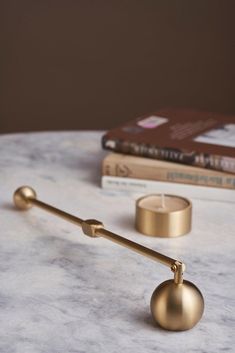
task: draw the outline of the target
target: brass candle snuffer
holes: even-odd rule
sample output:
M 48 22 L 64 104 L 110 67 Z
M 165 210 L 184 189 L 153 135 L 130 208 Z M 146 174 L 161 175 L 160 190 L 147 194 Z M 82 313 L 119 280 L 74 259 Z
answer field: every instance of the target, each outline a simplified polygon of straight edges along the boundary
M 177 331 L 187 330 L 195 326 L 202 316 L 204 308 L 204 302 L 203 297 L 199 289 L 192 283 L 183 279 L 183 273 L 185 270 L 185 265 L 180 261 L 171 258 L 162 254 L 114 233 L 104 228 L 103 224 L 96 220 L 91 219 L 85 220 L 65 212 L 41 201 L 37 199 L 36 193 L 30 186 L 22 186 L 15 191 L 14 196 L 14 202 L 17 207 L 22 210 L 26 210 L 34 206 L 41 208 L 65 219 L 81 227 L 84 234 L 90 237 L 103 237 L 147 257 L 164 265 L 169 267 L 174 274 L 174 279 L 170 279 L 160 284 L 154 291 L 152 295 L 150 304 L 152 315 L 157 324 L 166 330 Z

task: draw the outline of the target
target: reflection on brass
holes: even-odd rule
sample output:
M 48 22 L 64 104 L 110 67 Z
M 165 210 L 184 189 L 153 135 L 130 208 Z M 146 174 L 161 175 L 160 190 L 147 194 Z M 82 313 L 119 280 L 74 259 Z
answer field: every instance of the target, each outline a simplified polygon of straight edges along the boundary
M 203 313 L 204 307 L 204 301 L 202 295 L 196 286 L 192 283 L 186 280 L 184 280 L 182 284 L 177 284 L 172 280 L 167 280 L 159 285 L 152 294 L 151 303 L 151 311 L 154 318 L 162 328 L 174 331 L 179 331 L 186 330 L 193 327 L 200 319 Z
M 33 206 L 37 206 L 80 226 L 85 234 L 92 237 L 103 237 L 116 243 L 132 250 L 153 260 L 161 263 L 169 267 L 174 274 L 174 279 L 169 280 L 164 282 L 157 287 L 153 293 L 151 300 L 151 311 L 154 319 L 162 328 L 175 331 L 186 330 L 192 328 L 200 319 L 203 313 L 204 307 L 204 301 L 201 293 L 197 287 L 192 283 L 183 279 L 183 273 L 185 270 L 185 265 L 181 262 L 164 255 L 114 233 L 104 228 L 102 223 L 96 220 L 83 220 L 47 204 L 37 199 L 36 192 L 30 187 L 24 186 L 17 189 L 14 194 L 14 203 L 19 209 L 26 210 Z

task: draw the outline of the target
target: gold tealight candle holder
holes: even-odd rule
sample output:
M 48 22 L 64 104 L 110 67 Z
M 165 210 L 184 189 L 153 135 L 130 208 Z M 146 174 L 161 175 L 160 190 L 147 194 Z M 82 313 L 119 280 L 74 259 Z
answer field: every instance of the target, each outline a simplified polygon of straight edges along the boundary
M 177 237 L 189 233 L 191 229 L 192 207 L 191 201 L 181 196 L 164 194 L 152 194 L 139 198 L 136 202 L 136 215 L 135 224 L 138 231 L 146 235 L 158 237 Z

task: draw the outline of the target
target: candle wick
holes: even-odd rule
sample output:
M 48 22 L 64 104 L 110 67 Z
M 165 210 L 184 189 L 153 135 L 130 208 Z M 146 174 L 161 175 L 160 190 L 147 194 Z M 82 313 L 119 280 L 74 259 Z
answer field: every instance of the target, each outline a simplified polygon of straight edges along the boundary
M 163 194 L 161 194 L 161 207 L 164 208 L 165 208 L 165 195 Z

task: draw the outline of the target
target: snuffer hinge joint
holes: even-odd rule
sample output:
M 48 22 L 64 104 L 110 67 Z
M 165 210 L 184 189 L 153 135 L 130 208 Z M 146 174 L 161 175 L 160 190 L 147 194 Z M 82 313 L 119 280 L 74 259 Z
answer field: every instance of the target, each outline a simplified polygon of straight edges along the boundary
M 174 274 L 174 282 L 177 284 L 182 284 L 183 282 L 183 274 L 186 268 L 185 264 L 180 261 L 175 261 L 175 262 L 171 267 L 171 269 Z

